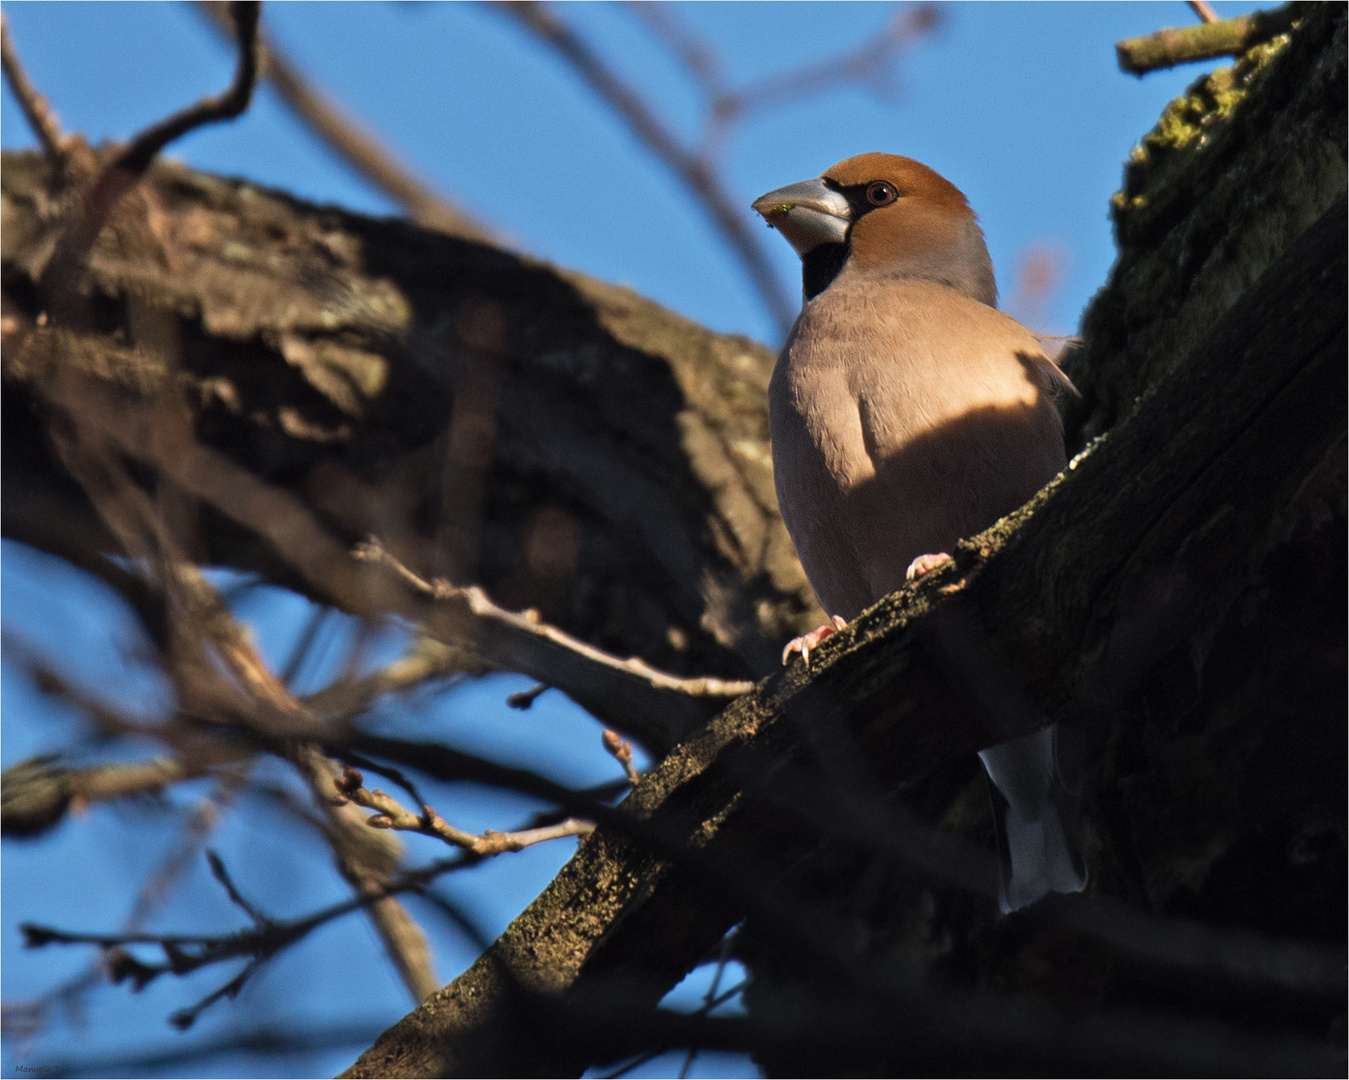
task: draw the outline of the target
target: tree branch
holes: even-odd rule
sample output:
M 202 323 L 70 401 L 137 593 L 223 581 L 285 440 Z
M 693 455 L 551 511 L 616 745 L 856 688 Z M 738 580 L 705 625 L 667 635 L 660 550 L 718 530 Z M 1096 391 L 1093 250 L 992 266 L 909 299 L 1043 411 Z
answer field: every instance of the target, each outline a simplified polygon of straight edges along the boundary
M 567 60 L 586 83 L 627 123 L 634 135 L 684 183 L 722 232 L 784 336 L 794 320 L 796 305 L 784 290 L 756 233 L 752 232 L 747 215 L 738 209 L 706 162 L 683 147 L 632 87 L 624 83 L 577 33 L 556 18 L 541 4 L 514 2 L 494 2 L 490 5 L 504 12 Z
M 372 133 L 366 130 L 280 50 L 261 29 L 258 33 L 262 77 L 269 80 L 304 124 L 351 167 L 400 205 L 419 224 L 446 234 L 476 240 L 491 240 L 491 233 L 436 192 Z M 233 34 L 224 0 L 197 0 L 194 6 L 207 17 L 212 26 L 225 35 Z
M 82 194 L 79 209 L 66 223 L 50 261 L 41 277 L 40 288 L 51 296 L 57 319 L 66 321 L 73 312 L 70 305 L 77 303 L 76 292 L 89 251 L 123 195 L 134 187 L 163 148 L 194 129 L 240 116 L 250 103 L 258 72 L 257 27 L 261 3 L 236 1 L 229 5 L 238 42 L 238 59 L 233 80 L 223 93 L 203 98 L 199 102 L 143 130 L 113 154 Z
M 468 633 L 469 640 L 479 640 L 487 636 L 486 625 L 505 628 L 525 638 L 534 638 L 572 653 L 590 663 L 644 681 L 654 690 L 669 691 L 690 696 L 729 700 L 750 691 L 754 684 L 745 680 L 727 680 L 711 677 L 683 678 L 659 671 L 635 656 L 624 660 L 605 653 L 544 622 L 533 609 L 520 614 L 509 612 L 494 604 L 482 589 L 476 586 L 460 587 L 442 579 L 427 581 L 417 576 L 390 554 L 375 537 L 356 548 L 354 554 L 357 559 L 385 566 L 415 591 L 439 601 L 461 601 L 484 625 L 484 629 Z M 532 667 L 524 673 L 541 677 L 543 673 Z
M 372 828 L 415 832 L 435 838 L 479 856 L 492 856 L 506 852 L 519 851 L 536 844 L 566 837 L 588 835 L 596 828 L 592 823 L 573 818 L 549 826 L 505 832 L 489 830 L 479 834 L 468 833 L 447 823 L 428 805 L 422 804 L 420 816 L 407 811 L 395 798 L 380 790 L 371 791 L 365 788 L 361 774 L 348 766 L 337 786 L 341 798 L 377 812 L 365 821 Z
M 90 803 L 139 795 L 156 794 L 190 775 L 179 762 L 160 757 L 144 763 L 99 765 L 81 769 L 64 768 L 51 761 L 39 758 L 23 761 L 5 770 L 0 788 L 4 792 L 0 804 L 0 831 L 9 836 L 33 836 L 46 831 L 58 823 L 72 806 L 86 806 Z
M 0 55 L 4 75 L 11 87 L 26 119 L 49 162 L 58 167 L 63 167 L 66 157 L 66 143 L 57 118 L 46 99 L 31 82 L 20 62 L 10 36 L 8 20 L 0 16 Z
M 1147 36 L 1120 41 L 1115 45 L 1120 71 L 1141 77 L 1149 72 L 1192 62 L 1242 54 L 1255 45 L 1288 31 L 1305 12 L 1299 3 L 1288 3 L 1279 8 L 1231 19 L 1215 21 L 1206 18 L 1198 25 L 1177 29 L 1163 29 Z

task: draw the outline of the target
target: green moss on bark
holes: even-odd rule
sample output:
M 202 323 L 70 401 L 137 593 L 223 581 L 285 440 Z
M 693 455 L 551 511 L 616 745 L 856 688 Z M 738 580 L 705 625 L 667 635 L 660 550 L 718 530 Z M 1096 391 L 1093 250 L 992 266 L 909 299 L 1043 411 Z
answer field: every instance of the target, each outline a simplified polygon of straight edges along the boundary
M 1345 8 L 1342 4 L 1309 5 L 1292 32 L 1254 47 L 1233 65 L 1202 77 L 1167 107 L 1155 129 L 1134 149 L 1111 208 L 1120 252 L 1108 282 L 1088 306 L 1080 331 L 1085 343 L 1065 358 L 1065 366 L 1083 394 L 1067 415 L 1070 443 L 1078 447 L 1117 424 L 1150 387 L 1183 364 L 1220 318 L 1273 261 L 1346 190 Z

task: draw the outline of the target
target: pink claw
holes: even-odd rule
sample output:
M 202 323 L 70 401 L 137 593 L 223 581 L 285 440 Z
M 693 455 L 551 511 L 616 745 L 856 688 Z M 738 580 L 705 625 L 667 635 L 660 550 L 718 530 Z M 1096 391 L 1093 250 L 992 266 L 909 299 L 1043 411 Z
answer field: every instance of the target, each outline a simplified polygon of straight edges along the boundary
M 912 581 L 952 558 L 949 554 L 942 552 L 921 555 L 913 560 L 906 571 L 906 580 Z
M 793 639 L 784 647 L 782 655 L 782 662 L 784 666 L 788 663 L 792 653 L 797 652 L 801 653 L 803 661 L 809 668 L 809 658 L 810 650 L 818 646 L 820 642 L 837 631 L 846 628 L 848 622 L 839 616 L 831 616 L 831 623 L 822 625 L 815 630 Z

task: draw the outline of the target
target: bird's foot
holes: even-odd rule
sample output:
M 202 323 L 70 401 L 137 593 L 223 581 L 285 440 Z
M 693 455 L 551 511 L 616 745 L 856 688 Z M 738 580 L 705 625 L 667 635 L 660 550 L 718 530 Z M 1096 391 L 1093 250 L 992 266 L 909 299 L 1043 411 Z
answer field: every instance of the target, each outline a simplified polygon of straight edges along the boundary
M 837 631 L 846 628 L 847 622 L 841 617 L 832 615 L 830 624 L 822 625 L 815 630 L 793 639 L 783 648 L 782 661 L 784 667 L 789 661 L 792 653 L 797 652 L 801 653 L 804 662 L 809 668 L 809 660 L 810 650 L 818 646 L 820 642 Z
M 942 552 L 921 555 L 913 560 L 907 569 L 905 576 L 907 581 L 912 581 L 952 558 L 949 554 Z

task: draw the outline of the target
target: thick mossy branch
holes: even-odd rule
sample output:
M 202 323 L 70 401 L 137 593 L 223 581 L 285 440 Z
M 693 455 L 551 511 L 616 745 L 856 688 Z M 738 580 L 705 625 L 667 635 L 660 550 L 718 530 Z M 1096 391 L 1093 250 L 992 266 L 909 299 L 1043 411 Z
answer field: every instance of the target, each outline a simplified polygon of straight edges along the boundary
M 1119 254 L 1109 280 L 1089 305 L 1079 332 L 1085 344 L 1065 357 L 1064 365 L 1083 395 L 1068 411 L 1069 442 L 1080 447 L 1124 418 L 1147 389 L 1184 362 L 1218 320 L 1291 243 L 1325 212 L 1346 189 L 1346 10 L 1343 4 L 1325 4 L 1297 10 L 1302 20 L 1296 30 L 1255 47 L 1232 66 L 1202 77 L 1167 107 L 1156 128 L 1136 146 L 1112 204 Z

